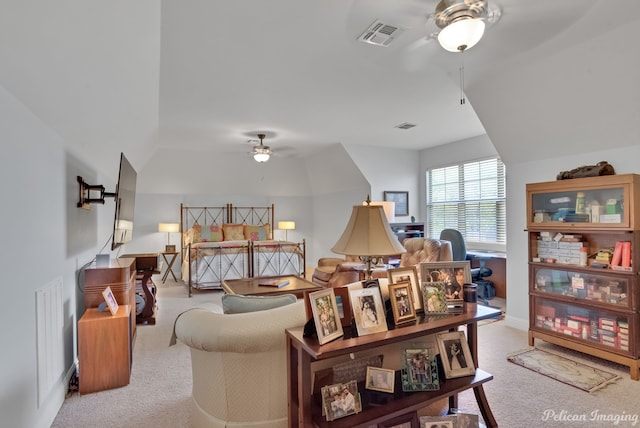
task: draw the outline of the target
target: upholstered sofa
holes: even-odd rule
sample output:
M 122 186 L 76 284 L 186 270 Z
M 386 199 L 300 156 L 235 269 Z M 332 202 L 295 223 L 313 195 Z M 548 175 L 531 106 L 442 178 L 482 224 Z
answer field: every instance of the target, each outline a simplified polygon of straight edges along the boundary
M 306 319 L 304 302 L 293 297 L 292 303 L 270 309 L 243 313 L 221 313 L 223 308 L 191 309 L 179 315 L 175 323 L 175 338 L 190 347 L 193 381 L 192 401 L 193 406 L 191 426 L 197 428 L 253 427 L 258 428 L 281 428 L 287 426 L 287 362 L 285 329 L 304 325 Z
M 318 266 L 315 270 L 312 277 L 312 281 L 317 284 L 327 287 L 337 287 L 363 279 L 364 270 L 362 262 L 356 262 L 357 258 L 348 255 L 346 259 L 334 258 L 321 258 L 318 262 Z M 400 263 L 400 267 L 414 266 L 424 262 L 447 261 L 453 261 L 452 247 L 450 241 L 420 237 L 406 238 L 403 242 L 406 252 L 401 254 Z M 374 270 L 373 276 L 379 278 L 384 278 L 387 276 L 386 271 L 382 270 Z M 418 276 L 420 271 L 418 268 Z

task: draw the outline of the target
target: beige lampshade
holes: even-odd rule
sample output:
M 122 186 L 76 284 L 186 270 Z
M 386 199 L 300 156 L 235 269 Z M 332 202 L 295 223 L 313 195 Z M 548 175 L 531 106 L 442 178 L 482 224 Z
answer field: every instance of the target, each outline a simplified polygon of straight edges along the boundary
M 296 227 L 295 221 L 279 221 L 278 224 L 278 229 L 285 230 L 295 230 L 295 225 Z
M 159 232 L 176 233 L 179 231 L 179 224 L 177 223 L 159 223 L 158 230 Z
M 365 205 L 359 206 L 357 205 L 353 207 L 352 214 L 344 232 L 332 249 L 332 251 L 338 254 L 361 256 L 380 256 L 400 254 L 406 251 L 391 230 L 381 205 Z
M 372 201 L 371 200 L 370 205 L 382 206 L 387 220 L 388 222 L 392 222 L 395 218 L 395 202 L 391 201 Z M 366 200 L 363 204 L 363 206 L 367 204 Z

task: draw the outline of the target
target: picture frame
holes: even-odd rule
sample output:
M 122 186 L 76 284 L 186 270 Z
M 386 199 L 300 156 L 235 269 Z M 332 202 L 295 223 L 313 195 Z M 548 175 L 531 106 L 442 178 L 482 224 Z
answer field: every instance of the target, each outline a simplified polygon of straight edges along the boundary
M 418 272 L 416 266 L 401 267 L 389 269 L 387 270 L 388 284 L 392 284 L 409 281 L 411 283 L 413 298 L 413 302 L 416 312 L 422 312 L 423 306 L 421 290 L 420 284 L 418 278 Z
M 351 305 L 357 329 L 358 335 L 361 336 L 380 332 L 384 332 L 388 330 L 386 320 L 384 304 L 378 287 L 351 290 L 349 292 Z
M 417 412 L 412 412 L 402 415 L 381 423 L 376 427 L 380 428 L 419 428 L 419 422 Z
M 443 283 L 443 291 L 446 298 L 462 298 L 464 284 L 469 284 L 472 280 L 470 270 L 470 261 L 447 261 L 445 262 L 420 262 L 421 276 L 422 283 L 429 282 L 439 282 Z
M 411 283 L 407 281 L 388 285 L 390 307 L 391 305 L 395 325 L 397 325 L 416 321 L 416 314 L 413 302 L 413 295 Z
M 108 285 L 102 292 L 102 294 L 112 316 L 115 316 L 118 310 L 119 306 L 111 289 Z
M 423 302 L 424 306 L 423 310 L 426 315 L 441 315 L 449 313 L 444 292 L 445 282 L 422 282 L 422 288 Z
M 419 420 L 420 428 L 456 428 L 456 415 L 444 415 L 440 416 L 420 416 Z
M 371 390 L 389 393 L 394 393 L 395 377 L 395 370 L 369 366 L 367 368 L 365 384 L 365 388 Z
M 328 385 L 321 388 L 322 402 L 325 416 L 327 421 L 332 421 L 336 419 L 351 415 L 362 411 L 361 399 L 357 387 L 356 380 L 345 383 Z
M 395 216 L 408 216 L 409 212 L 408 191 L 383 191 L 384 201 L 391 201 L 395 203 Z
M 447 379 L 467 376 L 475 374 L 475 367 L 464 331 L 456 331 L 452 332 L 437 333 L 436 340 L 439 350 L 444 373 Z
M 165 253 L 171 253 L 176 252 L 176 245 L 166 245 L 165 248 Z
M 403 364 L 403 369 L 401 374 L 403 391 L 407 392 L 440 390 L 440 386 L 437 360 L 435 357 L 436 353 L 429 348 L 409 348 L 404 350 L 403 355 L 404 359 Z
M 311 293 L 310 292 L 309 296 L 319 344 L 321 345 L 329 342 L 343 336 L 344 332 L 339 317 L 335 294 L 333 288 L 328 288 Z

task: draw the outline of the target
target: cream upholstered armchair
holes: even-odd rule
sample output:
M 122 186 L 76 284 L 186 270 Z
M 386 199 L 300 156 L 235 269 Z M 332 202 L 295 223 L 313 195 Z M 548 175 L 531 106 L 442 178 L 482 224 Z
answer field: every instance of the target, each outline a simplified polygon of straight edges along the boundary
M 400 267 L 405 267 L 414 266 L 424 262 L 453 261 L 452 245 L 449 241 L 443 240 L 420 237 L 413 238 L 408 238 L 403 241 L 403 245 L 407 251 L 401 255 L 400 263 Z M 420 269 L 418 269 L 418 275 L 420 275 Z
M 277 308 L 245 313 L 224 314 L 208 309 L 191 309 L 178 316 L 175 323 L 175 334 L 178 340 L 190 347 L 192 367 L 193 385 L 192 397 L 193 403 L 191 426 L 196 428 L 211 427 L 215 428 L 238 427 L 282 428 L 288 425 L 286 346 L 285 329 L 304 325 L 306 318 L 304 302 L 294 297 L 295 302 Z

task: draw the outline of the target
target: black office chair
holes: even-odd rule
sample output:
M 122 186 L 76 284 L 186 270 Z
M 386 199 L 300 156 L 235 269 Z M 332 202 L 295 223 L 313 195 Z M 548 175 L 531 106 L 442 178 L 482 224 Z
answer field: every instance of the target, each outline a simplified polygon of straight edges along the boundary
M 472 258 L 467 255 L 465 240 L 460 231 L 453 229 L 443 229 L 440 234 L 440 240 L 445 240 L 451 242 L 452 254 L 453 261 L 462 261 L 469 260 Z M 493 282 L 483 279 L 492 275 L 492 270 L 485 266 L 485 260 L 480 257 L 480 267 L 470 269 L 471 271 L 472 282 L 479 285 L 486 285 L 482 282 L 489 282 L 493 287 Z

